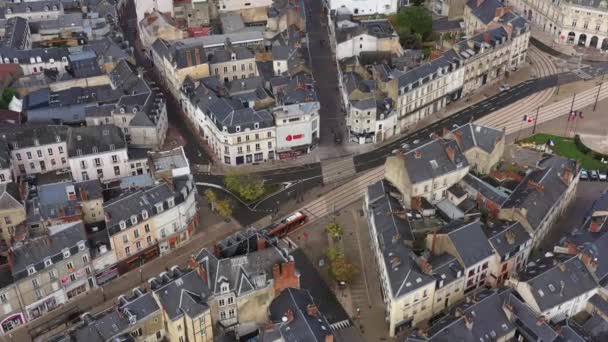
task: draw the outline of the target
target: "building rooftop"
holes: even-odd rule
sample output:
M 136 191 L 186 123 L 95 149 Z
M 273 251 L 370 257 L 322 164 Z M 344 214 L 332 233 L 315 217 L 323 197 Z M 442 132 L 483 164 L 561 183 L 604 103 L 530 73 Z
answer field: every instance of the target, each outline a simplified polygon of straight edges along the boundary
M 21 244 L 12 247 L 9 253 L 9 258 L 14 278 L 18 280 L 28 276 L 28 268 L 34 267 L 37 272 L 42 270 L 46 267 L 45 260 L 50 259 L 54 264 L 86 248 L 86 234 L 82 221 L 78 221 L 56 226 L 55 225 L 49 235 L 29 240 Z M 68 256 L 64 256 L 65 250 L 69 251 Z
M 460 222 L 451 227 L 449 232 L 447 232 L 448 238 L 452 243 L 457 253 L 456 257 L 464 266 L 466 268 L 470 267 L 494 255 L 494 252 L 490 244 L 486 235 L 484 234 L 481 221 L 476 220 L 468 223 Z
M 497 129 L 472 123 L 468 123 L 451 131 L 454 138 L 458 143 L 463 153 L 465 153 L 472 148 L 476 147 L 487 153 L 492 153 L 494 150 L 497 144 L 504 136 L 504 131 Z
M 98 154 L 125 149 L 127 145 L 123 132 L 119 127 L 112 125 L 100 125 L 102 126 L 75 127 L 71 128 L 68 143 L 68 154 L 70 158 Z
M 531 236 L 519 222 L 499 222 L 490 227 L 486 224 L 484 227 L 485 232 L 488 237 L 488 241 L 497 254 L 503 257 L 509 255 L 513 255 L 520 250 L 520 246 L 531 241 Z
M 529 286 L 532 299 L 541 312 L 551 309 L 580 296 L 596 288 L 597 284 L 585 265 L 578 257 L 560 258 L 546 258 L 543 260 L 535 261 L 533 266 L 529 265 L 526 270 L 518 273 L 520 282 L 526 282 Z
M 210 309 L 207 303 L 210 292 L 206 280 L 203 280 L 197 270 L 187 270 L 177 267 L 173 267 L 170 271 L 161 273 L 158 277 L 151 278 L 149 281 L 151 289 L 156 293 L 162 306 L 170 320 L 175 320 L 185 315 L 193 318 Z

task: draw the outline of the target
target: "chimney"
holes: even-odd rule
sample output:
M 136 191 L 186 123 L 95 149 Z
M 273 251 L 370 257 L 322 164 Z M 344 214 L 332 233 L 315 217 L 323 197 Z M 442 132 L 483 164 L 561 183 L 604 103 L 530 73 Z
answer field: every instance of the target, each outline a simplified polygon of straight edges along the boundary
M 507 33 L 508 40 L 509 39 L 511 39 L 512 35 L 513 27 L 511 23 L 506 23 L 508 24 L 503 26 L 503 27 Z
M 325 336 L 324 341 L 325 342 L 334 342 L 333 334 L 329 334 Z
M 541 326 L 546 323 L 546 319 L 545 316 L 542 315 L 537 318 L 536 323 L 537 326 Z
M 514 308 L 512 304 L 508 302 L 505 302 L 503 305 L 503 310 L 509 320 L 509 321 L 513 321 L 514 317 Z
M 266 243 L 267 243 L 266 239 L 265 239 L 260 236 L 258 236 L 257 241 L 257 250 L 260 251 L 265 249 L 266 247 Z
M 501 18 L 506 12 L 506 11 L 505 7 L 497 7 L 495 11 L 495 18 Z
M 454 139 L 456 142 L 459 148 L 462 148 L 461 144 L 462 142 L 462 132 L 460 130 L 456 130 L 454 133 Z
M 462 308 L 461 307 L 457 307 L 455 313 L 455 317 L 459 317 L 463 316 L 464 312 Z
M 412 197 L 410 203 L 411 201 L 410 206 L 412 210 L 420 210 L 422 206 L 421 201 L 422 203 L 422 201 L 421 197 Z
M 597 269 L 597 261 L 595 257 L 588 251 L 584 251 L 580 253 L 579 253 L 578 257 L 583 263 L 591 273 L 595 273 Z
M 196 260 L 194 255 L 192 253 L 189 259 L 188 258 L 187 265 L 188 269 L 193 270 L 197 268 L 198 267 L 198 263 Z
M 449 134 L 450 132 L 448 128 L 444 127 L 442 131 L 442 135 L 445 139 Z
M 418 260 L 418 264 L 423 273 L 428 274 L 426 275 L 431 275 L 432 271 L 432 265 L 423 257 L 419 257 Z
M 314 304 L 308 304 L 307 307 L 307 312 L 308 316 L 313 317 L 317 317 L 319 313 L 319 311 L 316 305 Z
M 594 218 L 592 218 L 590 224 L 589 228 L 588 230 L 593 233 L 596 233 L 600 231 L 602 224 L 601 226 L 601 222 L 599 222 Z
M 432 134 L 431 132 L 431 138 L 434 139 L 439 139 L 439 135 L 437 133 L 433 132 Z
M 282 316 L 282 321 L 284 324 L 288 324 L 292 322 L 294 318 L 294 315 L 292 310 L 290 309 L 289 308 L 283 317 Z
M 566 267 L 564 263 L 563 262 L 559 262 L 557 266 L 558 266 L 559 269 L 563 272 L 567 271 L 566 270 Z
M 452 147 L 448 146 L 446 149 L 446 153 L 451 162 L 455 162 L 455 151 Z
M 415 153 L 415 157 L 416 159 L 420 159 L 422 156 L 422 152 L 418 150 L 416 150 Z
M 578 249 L 576 244 L 571 241 L 566 241 L 564 244 L 564 246 L 567 250 L 567 254 L 572 255 L 578 254 L 577 253 Z
M 563 297 L 563 292 L 565 287 L 565 283 L 562 279 L 560 282 L 560 297 Z
M 489 43 L 491 40 L 491 35 L 487 32 L 483 34 L 483 41 L 487 43 Z
M 464 318 L 465 323 L 466 327 L 469 331 L 471 331 L 473 327 L 473 318 L 469 315 L 465 315 Z
M 435 255 L 435 250 L 436 240 L 437 230 L 435 229 L 432 234 L 431 251 L 431 255 Z
M 506 232 L 505 235 L 506 240 L 509 245 L 513 245 L 515 242 L 515 233 L 511 230 L 510 230 Z
M 196 65 L 200 65 L 201 63 L 201 54 L 200 47 L 196 47 L 198 48 L 194 48 L 195 55 L 195 59 Z
M 189 67 L 193 65 L 192 57 L 191 52 L 190 50 L 186 50 L 185 52 L 184 50 L 185 56 L 186 54 L 187 67 Z
M 477 0 L 476 3 L 476 7 L 478 8 L 483 4 L 484 0 Z

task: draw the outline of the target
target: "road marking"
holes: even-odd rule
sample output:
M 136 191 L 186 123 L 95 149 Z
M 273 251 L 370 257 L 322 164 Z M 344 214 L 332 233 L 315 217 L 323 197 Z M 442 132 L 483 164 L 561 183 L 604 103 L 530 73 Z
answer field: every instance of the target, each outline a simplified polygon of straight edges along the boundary
M 351 211 L 355 224 L 355 233 L 359 250 L 361 266 L 362 268 L 363 276 L 366 289 L 366 293 L 369 305 L 372 305 L 371 297 L 369 291 L 369 287 L 367 277 L 367 273 L 365 270 L 365 262 L 363 256 L 363 251 L 360 239 L 359 232 L 360 227 L 359 224 L 358 218 L 355 212 Z

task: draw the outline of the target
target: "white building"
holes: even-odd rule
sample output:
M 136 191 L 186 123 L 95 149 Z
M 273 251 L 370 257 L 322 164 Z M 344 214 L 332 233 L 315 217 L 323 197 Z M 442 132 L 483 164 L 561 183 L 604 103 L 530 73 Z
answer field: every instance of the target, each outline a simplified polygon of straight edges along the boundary
M 21 17 L 26 19 L 30 22 L 34 22 L 58 19 L 64 12 L 62 1 L 56 0 L 45 0 L 41 1 L 23 2 L 17 1 L 7 2 L 4 11 L 4 17 L 7 19 L 14 17 Z
M 381 142 L 400 132 L 397 122 L 397 114 L 393 109 L 392 102 L 389 98 L 382 100 L 377 100 L 372 98 L 355 101 L 351 101 L 350 104 L 347 119 L 347 125 L 349 129 L 349 141 L 361 144 Z
M 109 125 L 101 125 L 103 126 L 82 127 L 72 128 L 70 132 L 68 143 L 69 149 L 69 163 L 73 180 L 80 181 L 95 179 L 106 181 L 131 175 L 128 168 L 129 163 L 125 138 L 121 130 L 117 126 Z
M 138 24 L 144 17 L 146 13 L 151 13 L 155 10 L 162 13 L 167 13 L 173 16 L 173 0 L 136 0 L 135 3 L 137 19 Z
M 608 16 L 608 1 L 604 0 L 598 1 L 576 2 L 539 0 L 535 1 L 525 0 L 513 0 L 508 3 L 519 13 L 532 23 L 534 27 L 550 34 L 555 43 L 582 46 L 600 49 L 604 51 L 608 51 L 608 22 L 606 19 Z
M 50 47 L 48 48 L 36 48 L 29 50 L 19 50 L 11 48 L 0 48 L 0 63 L 7 64 L 19 64 L 22 70 L 24 76 L 45 72 L 43 70 L 53 70 L 62 74 L 66 72 L 66 68 L 69 64 L 68 58 L 70 54 L 69 49 L 62 47 Z
M 272 113 L 275 119 L 276 131 L 276 150 L 280 159 L 293 157 L 292 155 L 306 154 L 315 146 L 319 139 L 320 125 L 319 111 L 320 107 L 319 102 L 315 101 L 276 107 Z
M 372 1 L 352 0 L 328 0 L 329 10 L 337 10 L 341 8 L 346 8 L 355 16 L 368 16 L 376 14 L 382 14 L 386 15 L 396 13 L 400 2 L 396 0 L 376 0 Z
M 166 253 L 173 249 L 178 247 L 185 243 L 193 233 L 194 227 L 198 221 L 197 214 L 196 187 L 194 184 L 192 176 L 188 175 L 172 179 L 175 189 L 174 199 L 175 206 L 169 208 L 152 217 L 151 224 L 156 231 L 156 236 L 161 255 Z
M 219 0 L 217 5 L 220 13 L 224 12 L 228 12 L 245 10 L 249 9 L 263 7 L 261 8 L 266 8 L 271 6 L 273 2 L 272 0 Z
M 401 55 L 403 50 L 400 44 L 398 35 L 388 20 L 384 19 L 378 20 L 366 20 L 358 22 L 354 22 L 345 20 L 337 22 L 336 37 L 336 55 L 338 59 L 342 59 L 355 56 L 359 56 L 361 52 L 386 52 Z
M 2 138 L 9 143 L 12 168 L 15 176 L 29 175 L 65 169 L 69 167 L 67 142 L 68 138 L 68 126 L 46 126 L 44 127 L 28 127 L 16 128 L 11 132 L 6 132 L 2 133 Z
M 184 151 L 183 146 L 180 146 L 174 149 L 166 151 L 154 152 L 149 153 L 150 165 L 152 176 L 158 179 L 159 178 L 167 177 L 172 178 L 191 174 L 190 165 Z
M 598 290 L 598 285 L 593 276 L 589 271 L 584 261 L 574 255 L 565 260 L 551 258 L 542 260 L 531 266 L 510 279 L 510 284 L 527 304 L 538 314 L 555 323 L 571 317 L 584 310 L 588 301 Z

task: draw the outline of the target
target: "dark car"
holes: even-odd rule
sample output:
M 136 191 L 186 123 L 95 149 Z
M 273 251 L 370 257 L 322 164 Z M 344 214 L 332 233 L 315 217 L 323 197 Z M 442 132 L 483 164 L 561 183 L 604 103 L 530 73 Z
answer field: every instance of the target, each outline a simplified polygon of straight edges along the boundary
M 590 179 L 594 181 L 599 180 L 599 176 L 597 171 L 595 170 L 591 170 L 589 171 Z
M 342 142 L 342 136 L 339 134 L 334 134 L 334 142 L 337 144 L 341 144 Z

